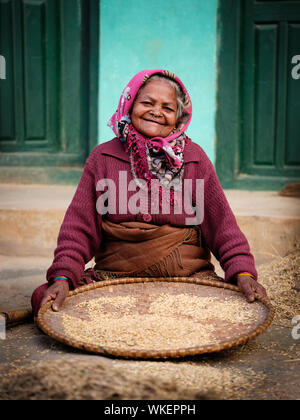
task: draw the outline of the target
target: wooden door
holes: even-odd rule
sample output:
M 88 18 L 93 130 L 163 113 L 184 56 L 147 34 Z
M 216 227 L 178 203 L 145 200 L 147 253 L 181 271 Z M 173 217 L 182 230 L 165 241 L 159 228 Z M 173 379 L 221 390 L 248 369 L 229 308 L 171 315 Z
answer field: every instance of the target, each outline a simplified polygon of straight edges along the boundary
M 300 180 L 300 80 L 295 75 L 296 57 L 300 55 L 300 1 L 266 0 L 243 0 L 239 2 L 226 0 L 221 2 L 220 16 L 221 20 L 221 37 L 219 95 L 217 169 L 224 186 L 231 188 L 276 189 L 287 183 Z
M 0 54 L 6 58 L 6 78 L 0 82 L 0 166 L 58 166 L 83 164 L 90 151 L 97 143 L 98 62 L 98 52 L 99 0 L 0 0 Z

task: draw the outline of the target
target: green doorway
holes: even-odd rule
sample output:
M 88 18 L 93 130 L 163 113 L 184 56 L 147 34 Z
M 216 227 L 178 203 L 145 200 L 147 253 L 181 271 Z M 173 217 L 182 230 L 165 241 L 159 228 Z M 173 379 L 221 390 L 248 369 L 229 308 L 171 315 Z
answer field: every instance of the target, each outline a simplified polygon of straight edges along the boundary
M 0 81 L 0 176 L 2 181 L 9 179 L 43 182 L 77 181 L 86 158 L 97 142 L 98 90 L 99 0 L 0 0 L 0 52 L 6 59 L 6 78 Z
M 217 156 L 216 165 L 218 174 L 225 188 L 277 190 L 287 183 L 300 181 L 300 78 L 295 77 L 295 57 L 300 55 L 300 0 L 285 1 L 281 0 L 244 0 L 240 1 L 230 0 L 221 0 L 219 10 L 219 29 L 220 39 L 218 85 L 217 138 Z

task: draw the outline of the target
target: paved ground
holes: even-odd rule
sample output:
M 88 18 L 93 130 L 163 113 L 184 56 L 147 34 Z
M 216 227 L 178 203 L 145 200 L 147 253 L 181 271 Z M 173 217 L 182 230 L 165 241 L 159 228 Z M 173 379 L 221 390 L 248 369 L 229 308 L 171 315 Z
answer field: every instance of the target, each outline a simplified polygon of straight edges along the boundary
M 176 376 L 177 386 L 183 387 L 188 378 L 183 377 L 184 368 L 192 363 L 195 368 L 195 372 L 201 373 L 201 368 L 208 366 L 215 369 L 218 374 L 215 379 L 209 378 L 209 388 L 202 384 L 199 389 L 200 393 L 211 392 L 216 389 L 216 398 L 245 399 L 300 399 L 299 391 L 300 341 L 292 338 L 292 323 L 290 328 L 279 326 L 273 324 L 268 330 L 252 342 L 242 347 L 217 354 L 206 356 L 182 359 L 171 366 Z M 92 365 L 100 360 L 102 364 L 109 366 L 116 366 L 122 370 L 135 369 L 142 365 L 138 362 L 85 354 L 56 342 L 38 330 L 32 322 L 7 329 L 6 340 L 0 340 L 0 371 L 3 380 L 12 373 L 22 372 L 25 366 L 41 361 L 46 361 L 50 364 L 58 360 L 77 361 L 86 362 Z M 38 258 L 34 260 L 27 258 L 0 257 L 0 286 L 1 290 L 0 301 L 0 310 L 8 310 L 21 307 L 27 307 L 30 302 L 30 296 L 35 287 L 44 282 L 44 273 L 51 260 L 44 258 Z M 162 361 L 154 361 L 147 365 L 163 380 L 163 375 L 160 371 L 161 364 L 166 363 Z M 224 384 L 224 379 L 228 372 L 232 372 L 232 382 Z M 141 378 L 144 370 L 141 369 Z M 223 393 L 219 390 L 224 388 Z
M 228 395 L 233 399 L 255 399 L 288 400 L 299 399 L 299 368 L 300 346 L 291 336 L 291 329 L 280 327 L 274 325 L 262 335 L 255 340 L 240 348 L 234 349 L 213 355 L 183 359 L 176 363 L 174 367 L 178 372 L 177 385 L 182 387 L 184 383 L 180 375 L 180 369 L 185 367 L 187 363 L 193 363 L 195 370 L 204 366 L 208 366 L 216 368 L 219 374 L 214 381 L 209 377 L 210 388 L 206 390 L 204 385 L 197 390 L 204 394 L 209 391 L 219 390 L 222 385 L 222 371 L 228 375 L 228 371 L 232 370 L 232 381 L 222 395 L 219 391 L 216 397 L 221 400 Z M 88 362 L 92 365 L 100 360 L 102 364 L 115 366 L 116 362 L 120 370 L 139 364 L 139 362 L 123 360 L 85 354 L 56 342 L 42 333 L 31 323 L 13 328 L 7 330 L 7 337 L 5 341 L 0 342 L 0 372 L 3 378 L 11 372 L 20 373 L 24 367 L 35 361 L 46 361 L 50 364 L 59 359 L 62 360 Z M 159 361 L 154 361 L 149 363 L 154 371 L 165 362 Z M 183 379 L 188 382 L 188 377 Z M 163 373 L 160 378 L 163 380 Z

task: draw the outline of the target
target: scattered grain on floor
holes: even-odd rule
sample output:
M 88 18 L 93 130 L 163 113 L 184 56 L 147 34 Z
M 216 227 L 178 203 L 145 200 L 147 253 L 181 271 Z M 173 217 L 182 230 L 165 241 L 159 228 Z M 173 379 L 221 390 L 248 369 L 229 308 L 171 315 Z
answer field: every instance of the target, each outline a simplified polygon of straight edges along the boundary
M 0 382 L 0 400 L 6 399 L 17 400 L 105 400 L 109 399 L 116 400 L 151 400 L 155 399 L 168 400 L 200 400 L 211 399 L 242 398 L 244 393 L 254 387 L 264 378 L 253 374 L 250 368 L 244 374 L 236 368 L 226 368 L 219 366 L 211 366 L 207 363 L 180 362 L 182 363 L 165 361 L 159 362 L 112 360 L 108 363 L 103 363 L 99 357 L 99 361 L 62 360 L 34 363 L 13 373 Z
M 300 246 L 293 251 L 289 253 L 284 257 L 279 256 L 274 262 L 261 266 L 258 271 L 259 277 L 259 281 L 266 289 L 271 302 L 274 307 L 276 312 L 275 316 L 274 323 L 281 326 L 291 327 L 291 321 L 294 316 L 300 314 L 300 300 L 299 296 L 300 288 Z
M 22 372 L 17 372 L 0 381 L 0 400 L 8 399 L 13 400 L 92 400 L 157 399 L 167 400 L 180 399 L 211 399 L 209 395 L 200 391 L 199 387 L 193 390 L 187 390 L 171 381 L 168 377 L 161 378 L 144 375 L 139 375 L 120 370 L 116 367 L 99 362 L 91 363 L 92 362 L 56 360 L 51 362 L 41 362 L 23 368 Z

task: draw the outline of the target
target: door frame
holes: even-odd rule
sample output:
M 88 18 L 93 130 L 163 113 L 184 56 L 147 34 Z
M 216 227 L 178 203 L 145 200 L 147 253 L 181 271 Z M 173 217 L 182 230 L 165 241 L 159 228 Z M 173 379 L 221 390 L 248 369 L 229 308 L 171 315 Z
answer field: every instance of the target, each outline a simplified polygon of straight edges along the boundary
M 299 178 L 251 175 L 240 173 L 241 155 L 241 136 L 242 132 L 241 127 L 242 122 L 241 113 L 241 87 L 242 31 L 241 25 L 243 13 L 243 1 L 229 0 L 219 0 L 218 15 L 218 59 L 216 129 L 217 142 L 216 143 L 216 170 L 221 182 L 223 188 L 231 189 L 252 190 L 279 190 L 285 185 L 292 182 L 299 182 Z
M 99 88 L 99 51 L 100 37 L 99 0 L 84 0 L 84 6 L 82 6 L 82 26 L 80 36 L 80 46 L 76 46 L 76 51 L 81 63 L 77 63 L 76 77 L 80 79 L 80 85 L 75 85 L 69 76 L 70 68 L 74 68 L 75 64 L 69 49 L 71 46 L 72 34 L 76 29 L 77 22 L 74 22 L 74 28 L 68 26 L 68 14 L 73 14 L 72 10 L 67 8 L 63 11 L 61 20 L 62 46 L 68 52 L 66 60 L 60 64 L 59 74 L 60 82 L 59 92 L 60 112 L 55 118 L 59 118 L 60 136 L 71 138 L 75 135 L 82 138 L 84 143 L 83 149 L 79 154 L 65 153 L 0 153 L 0 182 L 39 183 L 52 183 L 75 184 L 79 181 L 86 158 L 98 142 L 98 110 Z M 79 103 L 80 120 L 74 124 L 74 111 L 68 101 L 68 96 Z M 76 0 L 79 5 L 82 0 Z M 62 3 L 61 7 L 66 6 Z

